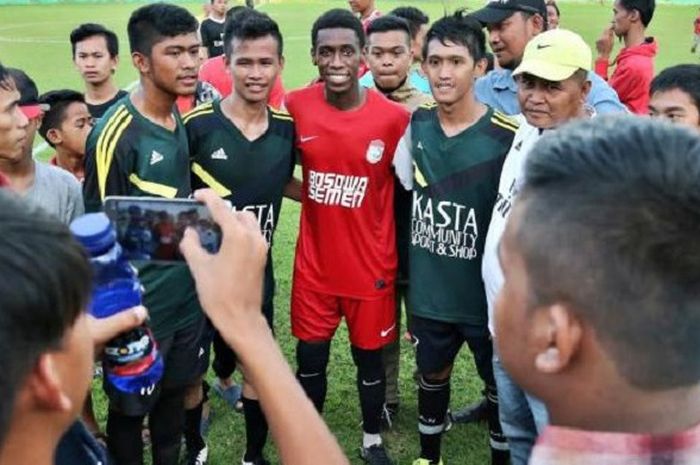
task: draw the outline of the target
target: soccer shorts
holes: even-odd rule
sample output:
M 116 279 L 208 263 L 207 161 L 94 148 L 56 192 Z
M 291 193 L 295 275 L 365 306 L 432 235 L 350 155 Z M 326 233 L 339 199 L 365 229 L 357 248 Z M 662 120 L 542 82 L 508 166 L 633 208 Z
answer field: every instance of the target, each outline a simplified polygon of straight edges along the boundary
M 330 341 L 344 316 L 348 327 L 351 344 L 356 347 L 366 350 L 373 350 L 381 348 L 396 338 L 397 333 L 396 322 L 395 294 L 392 288 L 385 296 L 372 300 L 355 299 L 320 293 L 293 285 L 291 305 L 291 322 L 293 335 L 302 341 L 309 342 Z
M 488 385 L 495 385 L 492 364 L 493 347 L 491 337 L 487 326 L 444 322 L 428 318 L 412 315 L 410 325 L 410 329 L 416 351 L 416 360 L 419 372 L 425 375 L 436 374 L 453 364 L 456 357 L 464 342 L 466 342 L 473 354 L 476 367 L 480 377 Z
M 162 389 L 184 388 L 197 382 L 205 371 L 208 364 L 209 349 L 205 346 L 207 326 L 206 320 L 203 316 L 194 322 L 170 335 L 157 340 L 159 351 L 164 362 L 164 372 L 160 381 L 151 389 L 145 389 L 139 394 L 126 393 L 117 389 L 104 377 L 103 386 L 109 401 L 109 408 L 123 415 L 132 416 L 142 416 L 149 413 L 157 401 Z

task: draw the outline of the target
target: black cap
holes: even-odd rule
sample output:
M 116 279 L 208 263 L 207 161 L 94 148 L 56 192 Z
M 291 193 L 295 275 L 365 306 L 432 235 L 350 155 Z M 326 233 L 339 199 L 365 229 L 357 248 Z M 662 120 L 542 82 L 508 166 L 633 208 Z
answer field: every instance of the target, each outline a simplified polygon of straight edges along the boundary
M 546 6 L 544 0 L 491 0 L 485 7 L 470 14 L 483 25 L 499 23 L 518 11 L 534 14 L 539 14 L 546 19 Z
M 28 105 L 34 105 L 39 103 L 39 95 L 37 87 L 34 81 L 22 70 L 14 68 L 8 68 L 8 71 L 14 82 L 17 89 L 20 94 L 19 106 Z

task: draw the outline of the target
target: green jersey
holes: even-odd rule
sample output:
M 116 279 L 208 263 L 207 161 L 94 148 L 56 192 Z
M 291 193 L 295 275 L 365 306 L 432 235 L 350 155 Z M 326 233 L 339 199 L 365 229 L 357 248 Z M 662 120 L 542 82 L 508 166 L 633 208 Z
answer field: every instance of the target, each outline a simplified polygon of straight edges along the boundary
M 515 134 L 518 123 L 491 108 L 474 124 L 455 136 L 447 137 L 439 123 L 436 104 L 427 104 L 414 111 L 409 129 L 397 150 L 395 161 L 397 172 L 405 186 L 413 185 L 413 195 L 409 257 L 410 279 L 409 294 L 413 313 L 418 316 L 451 323 L 481 325 L 487 325 L 487 307 L 484 287 L 481 276 L 481 263 L 486 234 L 497 193 L 502 166 Z M 408 175 L 413 182 L 405 182 Z
M 105 197 L 110 195 L 131 196 L 152 196 L 168 198 L 188 197 L 191 192 L 188 149 L 186 133 L 179 116 L 175 114 L 176 128 L 172 131 L 154 123 L 140 114 L 127 96 L 107 111 L 90 133 L 86 147 L 84 194 L 86 210 L 93 211 L 100 210 Z M 157 337 L 164 337 L 189 325 L 202 316 L 193 280 L 186 263 L 170 264 L 135 263 L 139 271 L 139 278 L 145 289 L 143 301 L 149 311 L 151 327 Z
M 205 187 L 212 188 L 222 197 L 230 201 L 235 210 L 249 211 L 257 217 L 261 230 L 268 242 L 272 244 L 274 232 L 278 222 L 284 189 L 292 176 L 295 160 L 295 140 L 294 123 L 289 114 L 268 108 L 268 129 L 254 141 L 249 141 L 221 110 L 220 102 L 216 101 L 199 106 L 183 117 L 187 131 L 192 163 L 192 184 L 195 189 Z M 266 266 L 265 303 L 272 299 L 274 292 L 274 278 L 271 254 Z

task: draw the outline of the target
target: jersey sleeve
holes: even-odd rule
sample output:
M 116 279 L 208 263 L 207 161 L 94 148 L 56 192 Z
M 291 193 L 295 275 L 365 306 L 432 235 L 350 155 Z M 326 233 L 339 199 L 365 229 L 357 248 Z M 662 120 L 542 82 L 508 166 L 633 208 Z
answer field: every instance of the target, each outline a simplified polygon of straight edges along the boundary
M 129 177 L 133 168 L 134 154 L 132 149 L 125 139 L 114 134 L 110 137 L 119 137 L 116 141 L 107 142 L 111 133 L 108 129 L 96 134 L 92 134 L 87 145 L 85 164 L 85 177 L 83 191 L 86 211 L 92 212 L 101 210 L 104 198 L 110 195 L 128 195 L 130 191 L 130 184 Z
M 406 128 L 405 132 L 399 141 L 396 148 L 393 159 L 393 164 L 397 178 L 399 179 L 403 187 L 407 190 L 413 190 L 413 165 L 411 135 L 411 125 L 409 124 Z

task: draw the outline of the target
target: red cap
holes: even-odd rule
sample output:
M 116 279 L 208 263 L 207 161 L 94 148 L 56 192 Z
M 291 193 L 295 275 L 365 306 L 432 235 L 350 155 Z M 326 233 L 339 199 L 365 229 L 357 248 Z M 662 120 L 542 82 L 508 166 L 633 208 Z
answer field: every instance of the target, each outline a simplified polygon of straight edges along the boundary
M 43 115 L 44 112 L 48 110 L 48 105 L 44 104 L 33 103 L 31 104 L 20 105 L 20 110 L 26 115 L 28 119 L 33 119 Z

